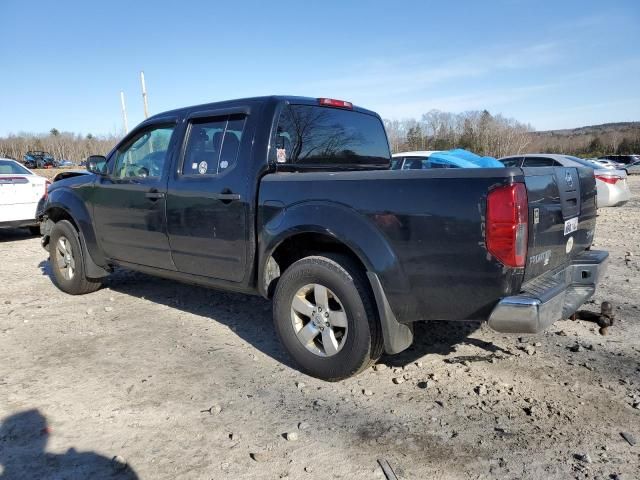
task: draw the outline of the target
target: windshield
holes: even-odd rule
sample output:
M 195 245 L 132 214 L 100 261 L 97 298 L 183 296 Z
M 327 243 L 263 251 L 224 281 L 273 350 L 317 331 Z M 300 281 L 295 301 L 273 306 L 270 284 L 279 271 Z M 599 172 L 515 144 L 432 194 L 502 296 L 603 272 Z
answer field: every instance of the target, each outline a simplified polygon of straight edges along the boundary
M 7 160 L 0 160 L 0 174 L 22 174 L 31 175 L 31 172 L 27 169 L 19 164 L 13 161 Z

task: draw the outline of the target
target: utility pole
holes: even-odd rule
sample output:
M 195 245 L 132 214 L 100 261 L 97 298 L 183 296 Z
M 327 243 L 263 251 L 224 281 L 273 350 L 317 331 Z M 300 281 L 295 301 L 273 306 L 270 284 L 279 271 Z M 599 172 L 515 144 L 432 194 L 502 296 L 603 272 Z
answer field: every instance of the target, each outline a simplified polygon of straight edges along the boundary
M 125 102 L 124 93 L 121 89 L 120 95 L 121 103 L 122 114 L 123 116 L 124 130 L 125 136 L 128 132 L 128 126 L 126 109 Z
M 148 105 L 146 87 L 145 83 L 144 72 L 142 71 L 141 70 L 140 75 L 143 101 L 144 107 L 144 111 L 145 119 L 147 119 L 149 115 L 148 110 Z

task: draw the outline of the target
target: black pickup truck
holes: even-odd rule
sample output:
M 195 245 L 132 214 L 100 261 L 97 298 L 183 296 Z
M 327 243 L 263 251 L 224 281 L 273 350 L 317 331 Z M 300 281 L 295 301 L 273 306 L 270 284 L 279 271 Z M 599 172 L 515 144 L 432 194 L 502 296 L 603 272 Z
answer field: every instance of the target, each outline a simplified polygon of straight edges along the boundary
M 357 373 L 386 353 L 398 353 L 413 341 L 413 322 L 421 320 L 483 320 L 499 332 L 535 333 L 572 314 L 594 291 L 609 254 L 590 249 L 596 220 L 596 187 L 590 169 L 554 167 L 545 168 L 441 169 L 410 171 L 389 170 L 391 155 L 381 118 L 375 113 L 338 100 L 272 96 L 221 102 L 173 110 L 147 119 L 126 136 L 106 157 L 94 156 L 88 159 L 89 174 L 54 182 L 40 214 L 44 246 L 49 251 L 55 285 L 73 295 L 98 290 L 102 278 L 118 266 L 176 280 L 272 298 L 275 327 L 284 347 L 307 374 L 334 381 Z

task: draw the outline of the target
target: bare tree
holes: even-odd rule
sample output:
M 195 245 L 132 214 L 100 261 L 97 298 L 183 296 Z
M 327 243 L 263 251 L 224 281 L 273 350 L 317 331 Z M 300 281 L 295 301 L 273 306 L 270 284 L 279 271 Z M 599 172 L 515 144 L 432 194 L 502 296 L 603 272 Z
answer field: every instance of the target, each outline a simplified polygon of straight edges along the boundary
M 502 156 L 514 153 L 522 153 L 531 141 L 530 132 L 532 127 L 501 115 L 493 116 L 487 111 L 470 111 L 457 114 L 436 110 L 432 110 L 422 115 L 420 123 L 414 119 L 406 119 L 399 122 L 395 120 L 384 120 L 390 140 L 392 150 L 396 152 L 405 149 L 420 149 L 440 150 L 456 148 L 465 148 L 483 155 Z
M 58 160 L 65 159 L 78 163 L 93 154 L 106 154 L 118 141 L 119 137 L 113 135 L 96 137 L 90 135 L 84 136 L 68 132 L 62 132 L 54 128 L 47 134 L 40 134 L 26 133 L 10 134 L 5 137 L 0 137 L 0 156 L 17 160 L 22 160 L 28 151 L 39 150 L 45 151 L 51 154 Z

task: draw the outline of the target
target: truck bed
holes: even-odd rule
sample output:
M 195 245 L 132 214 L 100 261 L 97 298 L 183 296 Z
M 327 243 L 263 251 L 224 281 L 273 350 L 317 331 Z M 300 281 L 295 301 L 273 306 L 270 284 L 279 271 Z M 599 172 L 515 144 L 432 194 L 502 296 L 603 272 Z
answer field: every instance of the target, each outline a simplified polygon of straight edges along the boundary
M 438 169 L 428 170 L 280 173 L 266 175 L 262 180 L 259 195 L 259 230 L 264 229 L 263 244 L 270 244 L 269 232 L 282 231 L 282 224 L 304 214 L 313 222 L 313 211 L 318 212 L 327 227 L 323 233 L 339 238 L 356 251 L 367 267 L 379 276 L 391 308 L 400 323 L 426 319 L 439 320 L 486 320 L 500 298 L 519 293 L 525 283 L 567 262 L 590 246 L 595 222 L 595 183 L 583 172 L 557 167 L 527 171 L 517 168 L 493 169 Z M 487 195 L 491 189 L 514 182 L 525 182 L 529 199 L 529 230 L 527 264 L 525 268 L 507 268 L 489 253 L 485 244 L 485 215 Z M 558 179 L 565 179 L 567 169 L 582 189 L 572 196 L 572 207 L 568 209 L 564 201 L 565 194 Z M 565 254 L 564 222 L 569 217 L 580 217 L 570 254 Z M 373 246 L 370 254 L 358 246 L 364 243 Z

